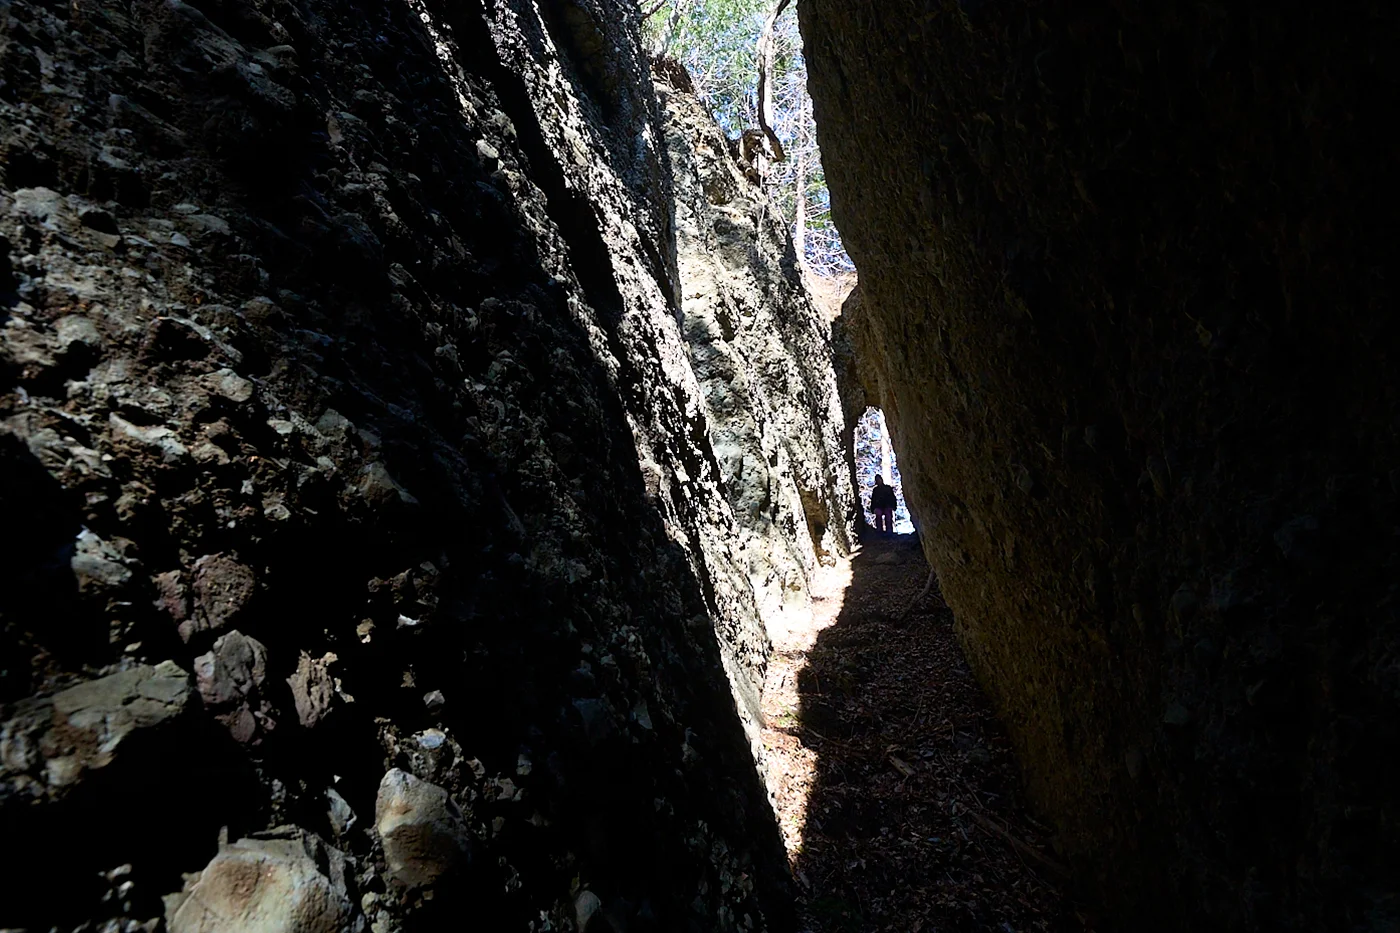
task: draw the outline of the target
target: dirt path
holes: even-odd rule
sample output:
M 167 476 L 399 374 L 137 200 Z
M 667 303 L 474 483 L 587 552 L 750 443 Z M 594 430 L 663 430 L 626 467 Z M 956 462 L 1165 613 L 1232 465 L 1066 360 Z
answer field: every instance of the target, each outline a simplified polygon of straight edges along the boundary
M 956 643 L 950 614 L 935 588 L 905 615 L 927 581 L 927 567 L 912 536 L 869 542 L 854 560 L 823 571 L 817 583 L 815 616 L 771 634 L 776 648 L 764 692 L 765 741 L 778 785 L 779 819 L 802 896 L 807 933 L 954 931 L 1081 931 L 1087 927 L 1058 891 L 1063 876 L 1046 841 L 1047 829 L 1036 824 L 1020 807 L 1018 777 L 1006 742 Z

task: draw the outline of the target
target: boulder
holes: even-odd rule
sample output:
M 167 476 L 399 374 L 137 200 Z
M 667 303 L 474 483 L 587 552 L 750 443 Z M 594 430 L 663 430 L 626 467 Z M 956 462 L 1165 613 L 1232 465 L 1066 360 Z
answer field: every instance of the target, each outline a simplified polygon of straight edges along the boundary
M 195 671 L 199 692 L 205 704 L 228 729 L 237 741 L 245 743 L 255 742 L 275 725 L 269 703 L 262 697 L 262 686 L 266 678 L 266 649 L 260 642 L 235 630 L 219 638 L 210 651 L 196 658 Z
M 8 779 L 29 773 L 47 785 L 50 793 L 59 793 L 79 780 L 85 771 L 105 768 L 119 756 L 121 746 L 138 732 L 155 729 L 178 717 L 185 710 L 192 695 L 189 674 L 169 660 L 154 666 L 142 665 L 62 690 L 53 696 L 17 704 L 13 716 L 0 727 L 0 775 Z
M 166 922 L 169 933 L 342 933 L 351 927 L 351 907 L 343 882 L 335 882 L 321 869 L 313 855 L 321 845 L 314 837 L 293 834 L 291 838 L 246 838 L 224 846 L 202 871 L 188 879 L 184 891 L 166 898 Z
M 300 656 L 296 671 L 287 680 L 292 692 L 295 705 L 301 725 L 307 728 L 315 727 L 329 712 L 336 693 L 334 679 L 329 672 L 329 666 L 337 660 L 335 653 L 326 653 L 321 659 L 314 659 L 304 650 Z
M 399 769 L 391 769 L 380 782 L 375 811 L 375 827 L 382 842 L 389 879 L 402 887 L 412 889 L 433 884 L 449 872 L 468 861 L 471 837 L 460 810 L 444 788 L 420 779 Z

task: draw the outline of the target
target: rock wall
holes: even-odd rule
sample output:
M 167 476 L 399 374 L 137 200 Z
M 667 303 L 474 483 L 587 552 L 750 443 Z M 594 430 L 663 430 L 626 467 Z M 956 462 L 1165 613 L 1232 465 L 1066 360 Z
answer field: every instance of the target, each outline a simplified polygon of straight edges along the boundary
M 833 357 L 842 409 L 849 463 L 853 484 L 860 485 L 859 470 L 855 453 L 856 430 L 866 411 L 872 407 L 880 408 L 892 437 L 897 433 L 896 428 L 898 399 L 883 389 L 883 354 L 871 344 L 872 334 L 863 317 L 865 308 L 861 287 L 857 281 L 849 289 L 832 320 Z M 856 525 L 861 534 L 868 527 L 863 502 L 856 506 Z M 920 528 L 915 503 L 901 492 L 901 496 L 916 528 Z M 857 487 L 857 495 L 869 497 Z
M 739 550 L 766 620 L 773 622 L 783 613 L 809 610 L 808 579 L 819 561 L 850 552 L 854 493 L 845 467 L 850 445 L 842 436 L 843 415 L 834 371 L 831 328 L 806 288 L 786 222 L 732 153 L 727 139 L 692 91 L 684 74 L 673 70 L 660 78 L 657 89 L 667 117 L 666 142 L 676 182 L 676 228 L 681 287 L 681 325 L 701 389 L 715 454 L 740 531 Z
M 684 150 L 648 82 L 630 6 L 599 2 L 323 2 L 319 0 L 97 0 L 0 6 L 0 401 L 0 835 L 12 851 L 0 926 L 17 928 L 411 930 L 464 924 L 497 930 L 781 930 L 790 920 L 784 854 L 749 747 L 768 644 L 759 609 L 800 584 L 819 551 L 844 547 L 842 477 L 830 469 L 830 362 L 789 271 L 760 271 L 781 246 L 761 224 L 725 240 L 755 266 L 725 262 L 723 276 L 751 275 L 792 310 L 761 306 L 780 334 L 695 342 L 681 323 L 722 314 L 693 299 L 686 223 L 677 223 L 670 160 Z M 718 425 L 723 380 L 702 356 L 741 355 L 764 340 L 790 349 L 771 375 L 747 373 L 733 391 L 774 405 Z M 778 397 L 789 384 L 809 391 L 796 406 Z
M 893 425 L 907 490 L 970 658 L 1010 728 L 1030 787 L 1092 895 L 1135 929 L 1380 930 L 1396 924 L 1396 755 L 1400 714 L 1400 645 L 1396 621 L 1396 338 L 1391 279 L 1393 173 L 1381 135 L 1399 95 L 1383 51 L 1396 40 L 1394 21 L 1374 3 L 1333 11 L 1175 3 L 804 2 L 798 6 L 834 216 L 861 275 L 866 333 L 856 337 Z

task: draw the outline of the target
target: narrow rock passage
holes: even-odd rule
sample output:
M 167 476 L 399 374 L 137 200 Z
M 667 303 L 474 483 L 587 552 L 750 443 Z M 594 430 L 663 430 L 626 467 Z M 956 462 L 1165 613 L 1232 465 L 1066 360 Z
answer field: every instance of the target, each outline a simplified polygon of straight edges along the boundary
M 1048 831 L 1022 810 L 1015 765 L 1004 736 L 968 668 L 936 586 L 910 609 L 927 581 L 927 567 L 915 537 L 897 537 L 866 542 L 854 559 L 825 570 L 815 586 L 813 619 L 771 632 L 775 649 L 764 692 L 765 740 L 778 790 L 779 819 L 803 900 L 804 930 L 814 933 L 857 931 L 1074 931 L 1090 926 L 1059 891 L 1063 876 L 1047 843 Z

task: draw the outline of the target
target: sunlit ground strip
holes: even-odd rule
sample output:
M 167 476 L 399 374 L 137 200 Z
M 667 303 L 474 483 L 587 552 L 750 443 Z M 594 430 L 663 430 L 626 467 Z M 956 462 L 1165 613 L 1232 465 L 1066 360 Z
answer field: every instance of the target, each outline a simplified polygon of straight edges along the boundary
M 839 559 L 834 567 L 820 567 L 812 580 L 813 611 L 809 614 L 789 613 L 769 628 L 774 650 L 767 673 L 762 700 L 765 725 L 763 732 L 772 801 L 787 850 L 790 865 L 794 870 L 801 851 L 809 799 L 816 780 L 818 754 L 810 745 L 812 736 L 804 735 L 798 681 L 821 632 L 838 621 L 852 577 L 851 561 Z

